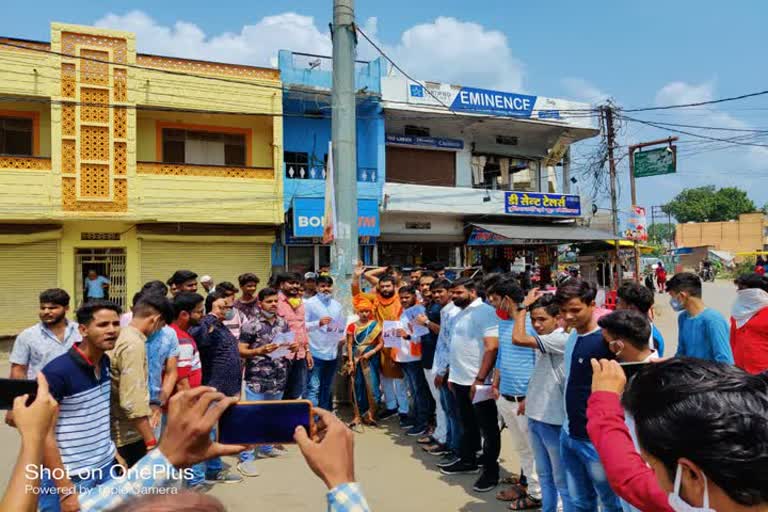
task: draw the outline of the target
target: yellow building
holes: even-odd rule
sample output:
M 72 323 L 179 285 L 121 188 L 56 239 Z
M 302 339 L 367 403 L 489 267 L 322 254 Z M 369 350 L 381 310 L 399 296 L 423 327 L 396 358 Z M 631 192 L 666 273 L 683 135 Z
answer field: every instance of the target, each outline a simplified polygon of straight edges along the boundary
M 216 281 L 233 280 L 247 270 L 266 278 L 271 267 L 270 252 L 277 226 L 283 223 L 282 170 L 282 93 L 278 70 L 273 69 L 137 54 L 135 36 L 126 32 L 52 23 L 50 43 L 0 38 L 0 310 L 0 335 L 12 334 L 35 321 L 38 292 L 55 285 L 70 291 L 76 305 L 82 301 L 84 276 L 90 268 L 111 279 L 110 298 L 125 306 L 145 280 L 166 279 L 180 267 L 213 276 Z
M 681 247 L 695 247 L 710 246 L 715 249 L 735 253 L 757 251 L 761 251 L 768 247 L 768 220 L 763 213 L 750 213 L 740 215 L 738 220 L 726 222 L 710 222 L 678 224 L 676 228 L 676 246 Z

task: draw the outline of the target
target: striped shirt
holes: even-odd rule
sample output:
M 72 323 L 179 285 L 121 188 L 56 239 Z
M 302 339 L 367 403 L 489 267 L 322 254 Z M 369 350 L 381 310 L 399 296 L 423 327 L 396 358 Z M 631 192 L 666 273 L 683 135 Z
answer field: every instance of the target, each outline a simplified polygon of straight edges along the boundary
M 500 391 L 501 395 L 518 396 L 526 396 L 529 382 L 533 373 L 536 361 L 536 353 L 529 348 L 514 345 L 512 339 L 514 320 L 499 321 L 499 348 L 497 354 L 496 366 L 500 376 Z M 536 335 L 530 322 L 530 317 L 526 314 L 526 330 L 529 335 Z
M 99 368 L 95 368 L 76 345 L 66 353 L 54 359 L 42 370 L 48 381 L 51 395 L 56 399 L 60 407 L 56 430 L 56 438 L 64 466 L 70 476 L 79 476 L 103 467 L 112 462 L 115 456 L 115 446 L 110 435 L 110 389 L 111 383 L 109 358 L 105 355 L 101 359 Z

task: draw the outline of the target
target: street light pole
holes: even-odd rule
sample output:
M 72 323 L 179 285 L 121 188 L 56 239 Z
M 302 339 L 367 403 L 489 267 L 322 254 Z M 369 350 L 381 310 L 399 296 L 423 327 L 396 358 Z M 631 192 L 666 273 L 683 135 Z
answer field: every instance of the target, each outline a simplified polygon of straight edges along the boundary
M 337 277 L 339 298 L 347 311 L 351 312 L 351 301 L 350 294 L 352 273 L 359 257 L 358 238 L 356 141 L 356 102 L 354 72 L 356 37 L 354 19 L 354 0 L 334 0 L 332 32 L 333 52 L 332 113 L 332 145 L 334 169 L 334 189 L 337 211 L 337 230 L 332 249 L 332 274 Z
M 613 119 L 614 113 L 612 104 L 602 107 L 606 129 L 607 147 L 610 178 L 611 208 L 612 214 L 612 229 L 614 237 L 615 253 L 616 283 L 613 285 L 618 286 L 622 280 L 622 273 L 620 259 L 620 247 L 618 221 L 618 202 L 616 186 L 616 166 L 614 154 L 615 136 L 614 124 Z

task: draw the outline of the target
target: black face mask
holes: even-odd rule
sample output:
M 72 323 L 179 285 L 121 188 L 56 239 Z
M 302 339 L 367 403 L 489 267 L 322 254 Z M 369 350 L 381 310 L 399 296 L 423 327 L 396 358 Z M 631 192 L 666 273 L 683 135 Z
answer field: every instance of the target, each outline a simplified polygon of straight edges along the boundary
M 461 299 L 454 299 L 453 302 L 456 306 L 462 309 L 464 309 L 469 305 L 471 304 L 472 300 L 471 298 L 465 298 Z

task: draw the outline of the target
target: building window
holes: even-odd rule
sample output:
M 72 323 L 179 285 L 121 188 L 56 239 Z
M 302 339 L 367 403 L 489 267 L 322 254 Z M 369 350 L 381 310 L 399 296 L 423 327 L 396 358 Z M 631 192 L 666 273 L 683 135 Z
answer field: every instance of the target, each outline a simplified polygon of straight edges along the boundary
M 236 134 L 164 128 L 162 131 L 163 163 L 175 163 L 205 165 L 240 166 L 246 166 L 246 142 L 244 134 Z
M 326 175 L 327 154 L 323 155 L 322 162 L 317 156 L 304 152 L 300 152 L 284 151 L 284 157 L 285 177 L 289 179 L 316 179 L 318 180 L 325 179 Z
M 524 191 L 531 192 L 538 190 L 539 162 L 530 160 L 493 155 L 473 155 L 471 163 L 473 187 L 494 190 Z
M 33 120 L 29 118 L 0 117 L 0 154 L 10 155 L 33 156 Z

